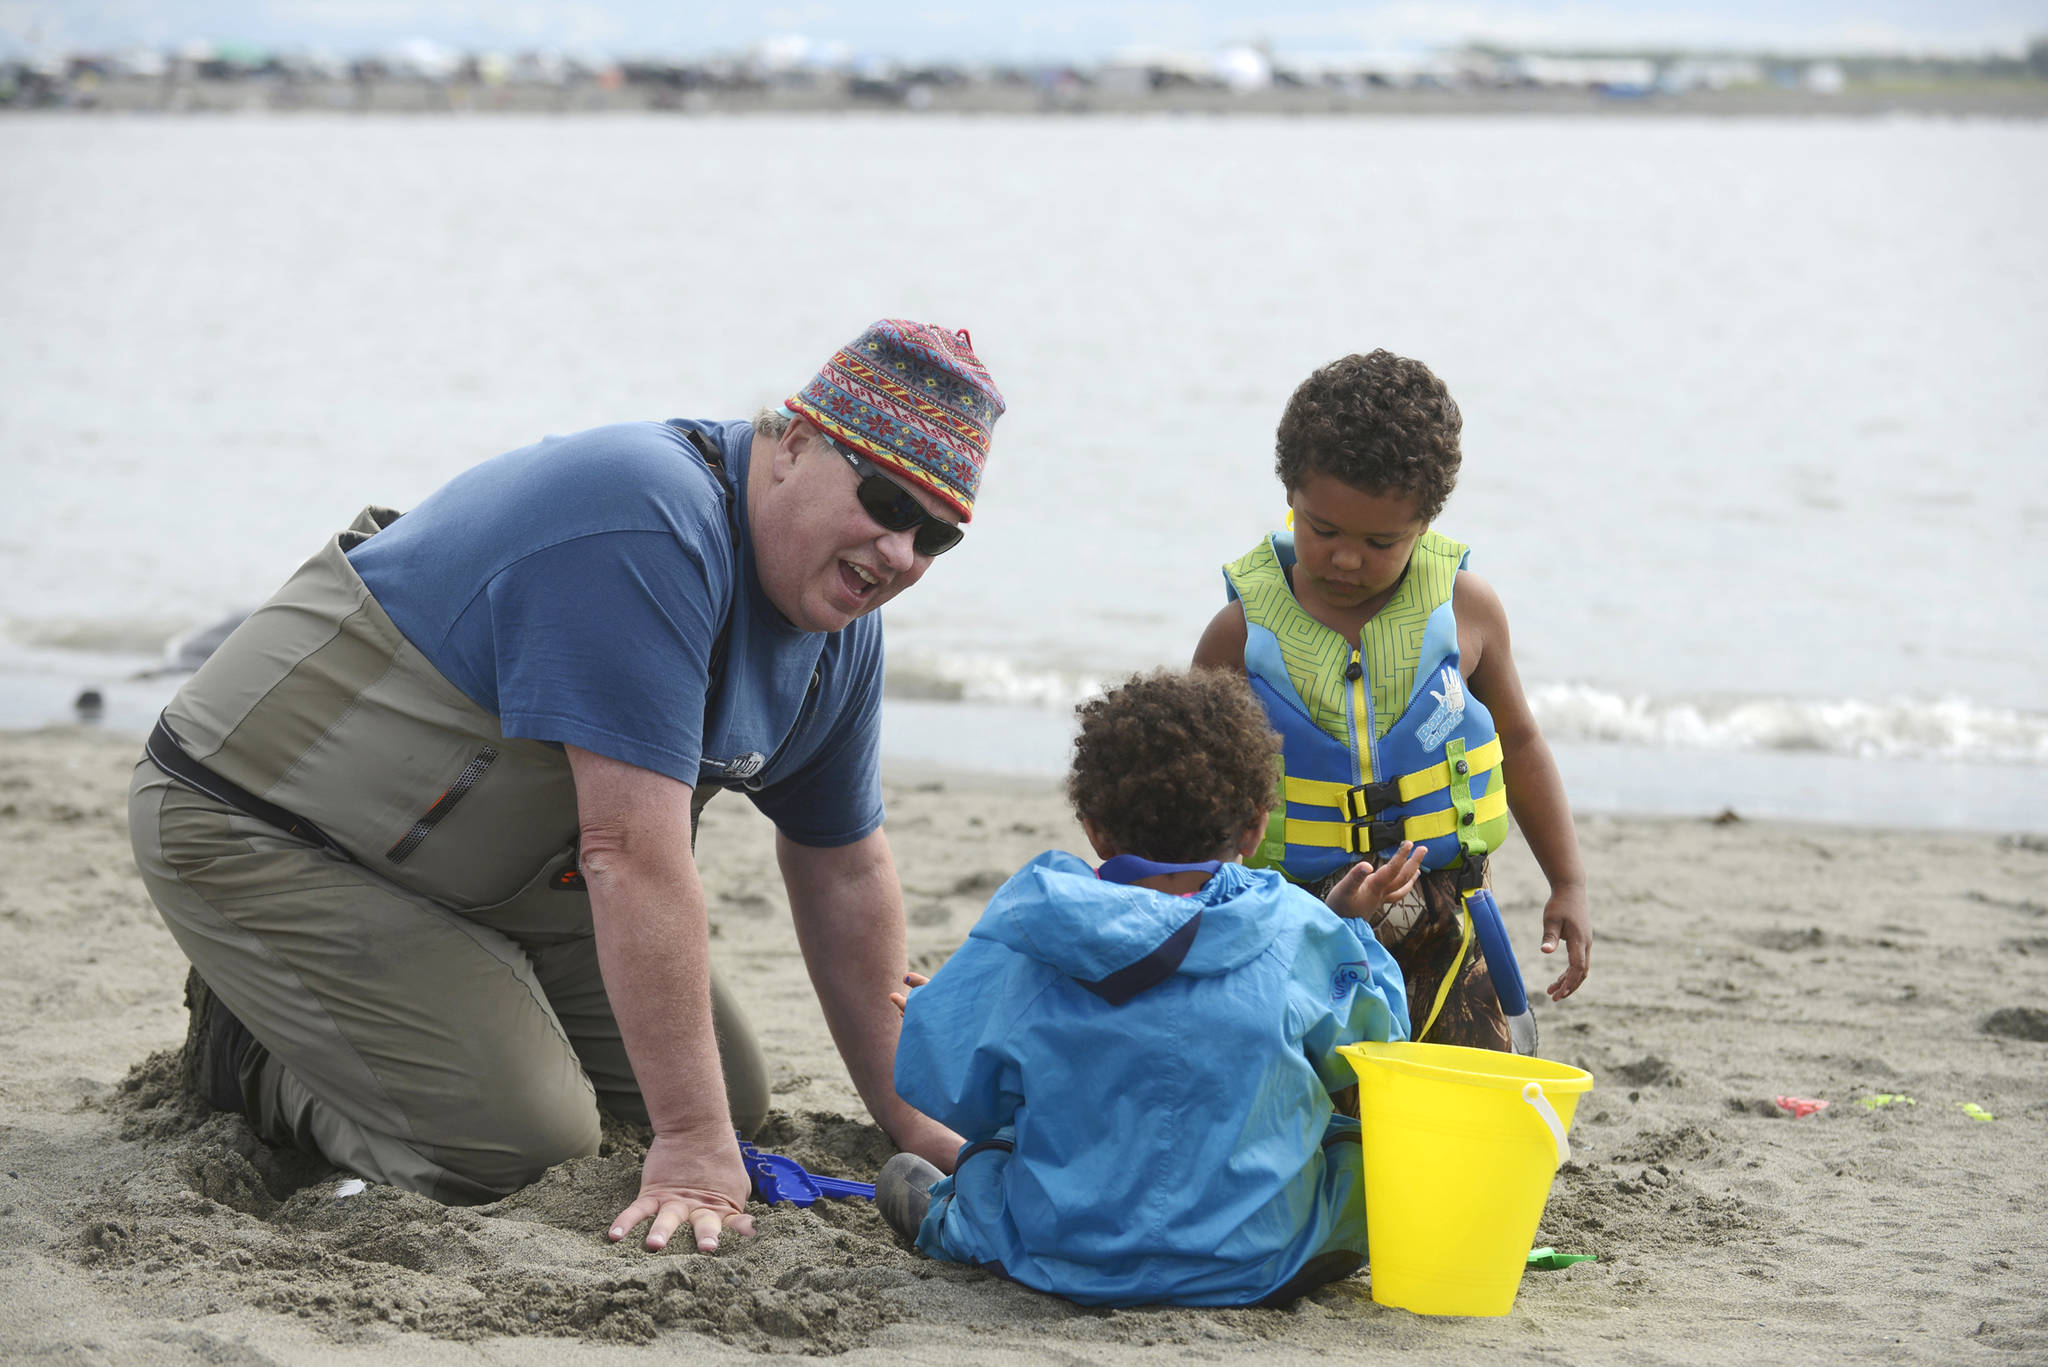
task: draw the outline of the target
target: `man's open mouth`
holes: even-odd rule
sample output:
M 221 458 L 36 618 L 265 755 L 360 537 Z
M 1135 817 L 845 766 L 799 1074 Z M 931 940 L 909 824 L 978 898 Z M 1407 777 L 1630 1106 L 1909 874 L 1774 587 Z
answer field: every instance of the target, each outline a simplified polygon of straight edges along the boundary
M 857 598 L 866 596 L 879 587 L 880 581 L 874 574 L 853 562 L 841 561 L 843 579 L 849 591 Z

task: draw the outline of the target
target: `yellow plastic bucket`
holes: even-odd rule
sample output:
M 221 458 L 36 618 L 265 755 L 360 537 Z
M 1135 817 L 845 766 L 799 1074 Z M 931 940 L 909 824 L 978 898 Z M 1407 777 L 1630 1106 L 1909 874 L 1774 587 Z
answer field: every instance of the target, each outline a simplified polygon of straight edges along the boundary
M 1579 1096 L 1594 1085 L 1585 1070 L 1539 1058 L 1455 1046 L 1404 1042 L 1341 1046 L 1358 1077 L 1372 1297 L 1379 1303 L 1431 1315 L 1500 1316 L 1511 1310 L 1553 1178 L 1570 1151 L 1567 1135 Z

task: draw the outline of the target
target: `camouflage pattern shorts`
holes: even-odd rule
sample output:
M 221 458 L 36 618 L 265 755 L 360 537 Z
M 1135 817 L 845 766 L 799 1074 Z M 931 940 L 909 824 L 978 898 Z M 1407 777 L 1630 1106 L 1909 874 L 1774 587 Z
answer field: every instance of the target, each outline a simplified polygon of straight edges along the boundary
M 1424 870 L 1405 897 L 1384 907 L 1371 922 L 1376 938 L 1391 954 L 1404 974 L 1410 1013 L 1410 1038 L 1419 1037 L 1445 978 L 1456 963 L 1456 977 L 1440 1011 L 1424 1040 L 1429 1042 L 1513 1052 L 1510 1035 L 1488 971 L 1476 940 L 1467 947 L 1461 962 L 1458 957 L 1463 931 L 1459 869 Z M 1321 900 L 1342 876 L 1342 870 L 1303 886 Z

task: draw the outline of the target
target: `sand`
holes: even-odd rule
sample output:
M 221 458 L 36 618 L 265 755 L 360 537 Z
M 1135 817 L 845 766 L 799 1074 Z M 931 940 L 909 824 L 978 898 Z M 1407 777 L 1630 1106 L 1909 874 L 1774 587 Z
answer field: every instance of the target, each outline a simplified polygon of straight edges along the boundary
M 607 1245 L 600 1231 L 635 1187 L 640 1137 L 616 1130 L 599 1156 L 565 1165 L 496 1205 L 456 1210 L 383 1187 L 339 1198 L 340 1175 L 313 1160 L 264 1148 L 238 1119 L 194 1108 L 174 1087 L 185 966 L 130 869 L 123 797 L 136 742 L 81 727 L 0 736 L 0 1361 L 48 1363 L 604 1363 L 836 1355 L 857 1363 L 1307 1361 L 1455 1362 L 2048 1361 L 2048 840 L 1704 821 L 1582 819 L 1597 938 L 1591 981 L 1568 1003 L 1539 1007 L 1545 1054 L 1594 1072 L 1537 1240 L 1600 1260 L 1529 1276 L 1506 1319 L 1429 1319 L 1375 1305 L 1364 1273 L 1283 1310 L 1086 1310 L 907 1250 L 863 1202 L 758 1209 L 760 1234 L 704 1256 Z M 762 1144 L 828 1174 L 870 1180 L 889 1150 L 847 1083 L 799 963 L 763 820 L 729 797 L 709 808 L 701 849 L 718 959 L 758 1026 L 773 1063 L 776 1112 Z M 890 831 L 903 874 L 914 964 L 942 963 L 1000 880 L 1030 854 L 1075 838 L 1054 786 L 953 775 L 895 776 Z M 1532 979 L 1554 976 L 1534 952 L 1541 882 L 1519 845 L 1497 861 L 1500 898 Z M 1826 1099 L 1828 1109 L 1793 1119 L 1773 1097 Z M 1882 1092 L 1915 1099 L 1872 1109 L 1860 1101 Z

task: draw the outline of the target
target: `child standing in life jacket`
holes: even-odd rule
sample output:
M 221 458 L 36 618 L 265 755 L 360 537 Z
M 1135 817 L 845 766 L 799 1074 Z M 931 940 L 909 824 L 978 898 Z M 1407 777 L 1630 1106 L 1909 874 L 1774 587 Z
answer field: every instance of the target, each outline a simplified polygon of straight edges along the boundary
M 1584 876 L 1570 811 L 1554 761 L 1531 713 L 1514 664 L 1505 609 L 1492 587 L 1465 567 L 1469 548 L 1431 529 L 1455 484 L 1460 465 L 1461 412 L 1440 379 L 1421 363 L 1381 350 L 1342 358 L 1314 372 L 1294 391 L 1277 429 L 1276 469 L 1289 499 L 1292 529 L 1269 536 L 1224 569 L 1229 600 L 1204 631 L 1193 663 L 1245 672 L 1283 743 L 1282 801 L 1250 860 L 1322 895 L 1359 862 L 1385 860 L 1406 840 L 1422 849 L 1424 871 L 1407 896 L 1372 913 L 1373 930 L 1403 968 L 1415 1040 L 1534 1053 L 1534 1022 L 1525 1010 L 1510 1029 L 1476 937 L 1469 899 L 1499 927 L 1486 882 L 1486 859 L 1506 838 L 1511 812 L 1550 884 L 1540 949 L 1567 948 L 1567 968 L 1547 989 L 1553 1001 L 1571 995 L 1587 973 L 1591 935 Z M 1506 958 L 1504 934 L 1486 949 Z M 1520 995 L 1519 970 L 1505 996 Z
M 1398 968 L 1361 920 L 1347 920 L 1273 871 L 1250 871 L 1238 861 L 1260 841 L 1273 791 L 1275 740 L 1241 673 L 1201 670 L 1137 677 L 1083 708 L 1068 792 L 1101 868 L 1058 850 L 1036 857 L 997 892 L 967 939 L 928 983 L 912 974 L 894 1072 L 903 1100 L 967 1138 L 951 1178 L 911 1153 L 894 1156 L 877 1179 L 877 1205 L 892 1226 L 933 1258 L 982 1266 L 1020 1283 L 1089 1305 L 1281 1303 L 1357 1269 L 1367 1248 L 1358 1126 L 1332 1099 L 1356 1085 L 1339 1045 L 1405 1038 L 1407 1011 Z M 1343 890 L 1347 907 L 1369 911 L 1415 878 L 1416 860 L 1356 872 Z

